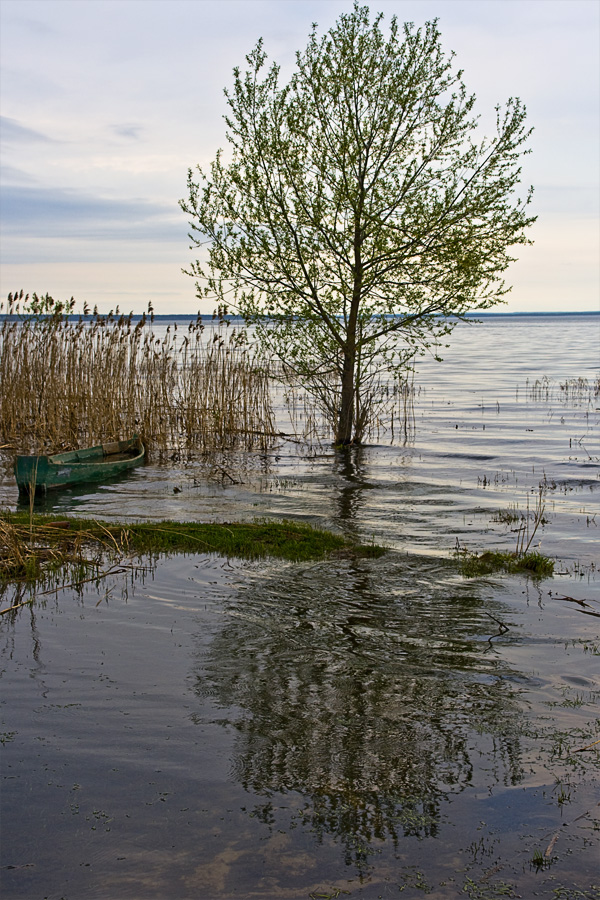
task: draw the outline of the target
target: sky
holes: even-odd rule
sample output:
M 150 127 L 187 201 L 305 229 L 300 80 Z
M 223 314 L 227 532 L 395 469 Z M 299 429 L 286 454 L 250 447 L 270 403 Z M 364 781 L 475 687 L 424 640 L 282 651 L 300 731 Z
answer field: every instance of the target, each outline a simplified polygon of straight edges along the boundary
M 323 35 L 342 13 L 353 9 L 349 0 L 0 0 L 0 168 L 0 300 L 18 289 L 97 306 L 102 313 L 114 308 L 141 313 L 150 301 L 158 314 L 211 312 L 213 303 L 197 299 L 193 279 L 181 272 L 198 253 L 190 249 L 187 219 L 177 202 L 186 195 L 187 170 L 197 164 L 207 168 L 219 147 L 226 147 L 224 88 L 232 85 L 232 73 L 262 36 L 269 58 L 281 64 L 283 77 L 292 73 L 296 50 L 304 50 L 313 21 Z M 600 61 L 600 4 L 595 0 L 371 0 L 370 11 L 419 25 L 438 17 L 444 50 L 454 51 L 469 91 L 475 94 L 483 122 L 491 121 L 495 105 L 517 95 L 526 104 L 529 124 L 535 128 L 523 169 L 523 183 L 534 187 L 533 213 L 539 217 L 530 233 L 534 246 L 515 249 L 519 257 L 506 274 L 512 290 L 502 312 L 583 311 L 600 309 Z

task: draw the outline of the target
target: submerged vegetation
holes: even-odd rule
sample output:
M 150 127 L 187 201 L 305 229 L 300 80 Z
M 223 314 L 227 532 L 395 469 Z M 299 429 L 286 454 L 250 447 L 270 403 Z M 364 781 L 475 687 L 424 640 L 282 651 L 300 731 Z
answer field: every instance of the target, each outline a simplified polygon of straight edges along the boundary
M 475 577 L 501 571 L 513 574 L 524 574 L 539 578 L 544 578 L 552 576 L 554 569 L 554 561 L 548 557 L 536 552 L 531 552 L 520 555 L 514 552 L 488 551 L 478 554 L 461 548 L 456 554 L 458 559 L 461 573 L 466 577 Z
M 101 576 L 106 566 L 122 565 L 126 561 L 132 562 L 144 556 L 155 557 L 161 554 L 201 552 L 248 559 L 263 558 L 269 556 L 295 561 L 324 558 L 333 555 L 377 557 L 385 551 L 376 545 L 364 546 L 349 542 L 341 536 L 300 523 L 279 522 L 223 523 L 216 524 L 163 521 L 150 523 L 117 524 L 86 519 L 64 518 L 19 512 L 1 514 L 0 519 L 0 589 L 10 583 L 20 582 L 32 585 L 78 583 Z

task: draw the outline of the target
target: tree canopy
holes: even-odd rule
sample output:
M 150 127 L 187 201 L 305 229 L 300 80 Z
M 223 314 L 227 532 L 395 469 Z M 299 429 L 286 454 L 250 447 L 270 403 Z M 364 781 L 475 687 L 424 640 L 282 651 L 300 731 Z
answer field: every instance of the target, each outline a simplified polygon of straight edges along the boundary
M 489 309 L 509 290 L 503 279 L 513 245 L 529 243 L 525 230 L 535 219 L 527 213 L 532 189 L 518 197 L 522 159 L 529 135 L 524 105 L 514 97 L 496 108 L 496 126 L 491 137 L 481 136 L 474 95 L 468 94 L 452 54 L 443 51 L 436 20 L 420 28 L 392 19 L 385 34 L 380 13 L 372 22 L 368 8 L 356 4 L 321 38 L 314 25 L 305 50 L 296 54 L 296 68 L 286 84 L 280 85 L 280 66 L 268 63 L 261 39 L 247 57 L 248 71 L 234 70 L 233 90 L 226 91 L 228 156 L 219 150 L 207 173 L 188 171 L 188 198 L 180 203 L 190 218 L 192 246 L 206 248 L 187 272 L 196 278 L 199 293 L 235 309 L 256 326 L 257 336 L 316 397 L 330 416 L 338 444 L 362 438 L 380 371 L 401 375 L 414 354 L 440 339 L 469 311 Z

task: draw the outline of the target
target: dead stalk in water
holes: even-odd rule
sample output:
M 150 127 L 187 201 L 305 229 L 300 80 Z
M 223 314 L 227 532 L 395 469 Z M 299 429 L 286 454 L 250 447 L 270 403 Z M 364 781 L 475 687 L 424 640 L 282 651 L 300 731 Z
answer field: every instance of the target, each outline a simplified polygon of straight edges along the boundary
M 545 489 L 541 484 L 536 501 L 536 505 L 533 514 L 533 527 L 530 534 L 529 519 L 530 521 L 529 504 L 529 497 L 527 500 L 527 512 L 517 532 L 517 537 L 515 555 L 519 557 L 525 556 L 528 552 L 535 537 L 537 531 L 543 520 L 545 508 Z

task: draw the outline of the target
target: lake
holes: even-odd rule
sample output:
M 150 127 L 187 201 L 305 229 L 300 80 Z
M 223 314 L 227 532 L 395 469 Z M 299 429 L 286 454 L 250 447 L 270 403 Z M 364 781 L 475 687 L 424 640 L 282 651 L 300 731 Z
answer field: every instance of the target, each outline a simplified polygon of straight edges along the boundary
M 119 482 L 60 493 L 46 503 L 48 511 L 110 519 L 246 520 L 257 517 L 300 519 L 390 548 L 379 560 L 340 559 L 300 564 L 229 560 L 206 554 L 159 559 L 77 591 L 65 588 L 1 618 L 2 896 L 9 898 L 176 898 L 283 898 L 502 897 L 599 898 L 600 578 L 598 571 L 600 471 L 599 316 L 502 317 L 456 327 L 441 364 L 424 357 L 415 374 L 414 431 L 405 441 L 385 430 L 371 444 L 344 452 L 282 439 L 270 452 L 147 465 Z M 542 581 L 503 575 L 466 579 L 457 568 L 454 550 L 514 549 L 523 522 L 532 530 L 537 502 L 545 511 L 531 546 L 555 559 L 555 575 Z M 0 484 L 0 505 L 14 509 L 18 494 L 7 473 Z M 279 426 L 291 430 L 282 406 Z

